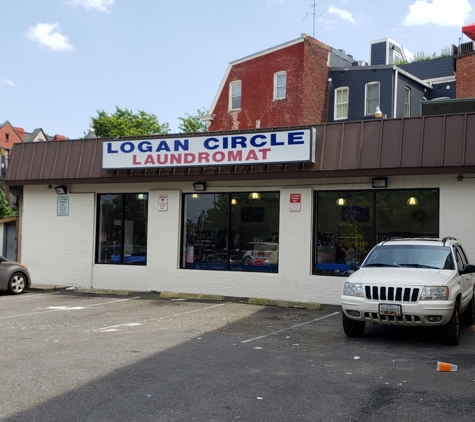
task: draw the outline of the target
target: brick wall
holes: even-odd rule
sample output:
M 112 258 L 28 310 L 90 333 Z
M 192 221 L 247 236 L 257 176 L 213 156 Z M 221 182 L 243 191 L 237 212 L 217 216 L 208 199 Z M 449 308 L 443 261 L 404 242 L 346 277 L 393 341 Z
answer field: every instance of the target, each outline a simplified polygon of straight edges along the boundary
M 15 143 L 23 142 L 22 141 L 22 140 L 18 135 L 11 125 L 7 124 L 0 128 L 0 148 L 9 149 L 11 149 Z
M 275 51 L 233 65 L 225 82 L 213 112 L 216 116 L 210 128 L 211 131 L 252 129 L 258 126 L 262 128 L 300 125 L 321 123 L 326 121 L 328 67 L 327 64 L 330 48 L 314 39 L 306 36 L 303 41 Z M 242 91 L 241 110 L 229 112 L 229 83 L 238 80 L 242 81 Z M 287 71 L 286 99 L 274 100 L 274 74 L 281 71 Z
M 456 98 L 475 98 L 475 53 L 473 53 L 456 59 Z

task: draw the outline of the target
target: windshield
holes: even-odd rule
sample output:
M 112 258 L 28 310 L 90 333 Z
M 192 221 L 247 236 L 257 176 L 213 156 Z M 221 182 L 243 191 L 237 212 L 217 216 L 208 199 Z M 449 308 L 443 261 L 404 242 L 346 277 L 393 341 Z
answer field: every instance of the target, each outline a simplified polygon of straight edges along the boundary
M 422 268 L 445 269 L 454 270 L 454 264 L 450 247 L 446 246 L 414 245 L 381 245 L 374 248 L 370 253 L 364 263 L 363 267 L 403 267 Z

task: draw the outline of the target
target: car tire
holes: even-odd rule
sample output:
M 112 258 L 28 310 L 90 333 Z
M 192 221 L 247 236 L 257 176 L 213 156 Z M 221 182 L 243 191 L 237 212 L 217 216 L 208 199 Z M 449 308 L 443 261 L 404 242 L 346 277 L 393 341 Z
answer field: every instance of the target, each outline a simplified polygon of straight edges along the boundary
M 363 336 L 365 330 L 366 322 L 364 321 L 359 321 L 353 320 L 349 318 L 343 313 L 342 316 L 343 327 L 345 334 L 349 337 L 359 337 Z
M 461 323 L 465 325 L 474 325 L 475 323 L 475 299 L 473 295 L 472 298 L 469 304 L 465 310 L 461 315 Z
M 457 301 L 456 303 L 451 318 L 447 324 L 441 327 L 441 332 L 440 332 L 442 344 L 451 345 L 455 346 L 459 344 L 460 326 L 460 314 L 459 305 Z
M 27 281 L 25 275 L 19 272 L 12 274 L 9 280 L 8 285 L 8 289 L 11 294 L 20 294 L 24 292 L 27 286 Z

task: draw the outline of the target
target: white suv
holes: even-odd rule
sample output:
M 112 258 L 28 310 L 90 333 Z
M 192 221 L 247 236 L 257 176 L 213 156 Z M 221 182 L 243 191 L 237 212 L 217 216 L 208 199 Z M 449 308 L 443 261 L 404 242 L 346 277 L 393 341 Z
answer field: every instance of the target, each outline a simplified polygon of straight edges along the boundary
M 475 265 L 469 264 L 463 248 L 455 238 L 447 237 L 442 239 L 420 239 L 392 238 L 380 243 L 373 248 L 360 267 L 355 263 L 350 264 L 350 268 L 356 271 L 349 276 L 344 286 L 341 298 L 343 314 L 343 327 L 347 337 L 363 336 L 366 322 L 378 324 L 413 326 L 440 326 L 441 341 L 445 344 L 458 345 L 459 339 L 460 323 L 475 324 L 475 304 L 474 297 Z

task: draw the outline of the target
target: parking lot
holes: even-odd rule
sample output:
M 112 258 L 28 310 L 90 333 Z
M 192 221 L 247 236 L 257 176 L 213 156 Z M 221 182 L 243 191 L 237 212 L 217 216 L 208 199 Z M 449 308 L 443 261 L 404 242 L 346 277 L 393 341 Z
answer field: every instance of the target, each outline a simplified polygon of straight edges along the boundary
M 46 292 L 33 291 L 19 296 L 0 294 L 1 381 L 0 420 L 9 422 L 40 421 L 376 421 L 388 420 L 409 421 L 473 421 L 475 417 L 475 333 L 472 327 L 462 326 L 460 346 L 440 346 L 435 330 L 371 326 L 362 339 L 348 339 L 342 331 L 340 307 L 324 306 L 322 311 L 258 306 L 235 302 L 213 302 L 158 299 L 153 293 L 122 296 L 80 295 L 70 291 Z M 437 360 L 458 365 L 458 372 L 444 373 L 435 371 Z

